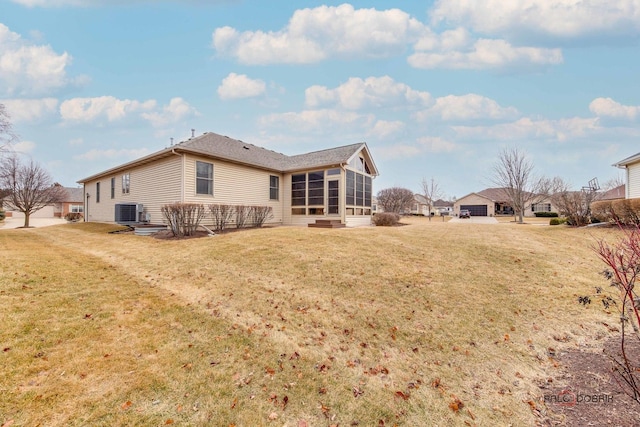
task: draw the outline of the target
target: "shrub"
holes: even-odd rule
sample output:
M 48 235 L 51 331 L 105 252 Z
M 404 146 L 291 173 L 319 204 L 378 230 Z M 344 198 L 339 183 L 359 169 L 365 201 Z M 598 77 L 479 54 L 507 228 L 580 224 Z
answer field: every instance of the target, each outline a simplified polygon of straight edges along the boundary
M 234 207 L 230 205 L 222 204 L 212 204 L 208 206 L 208 207 L 213 219 L 215 231 L 223 231 L 233 216 L 234 212 Z
M 205 214 L 205 208 L 203 204 L 187 203 L 173 203 L 175 204 L 165 205 L 161 207 L 161 211 L 168 224 L 170 229 L 174 236 L 182 237 L 186 236 L 190 236 L 194 234 Z
M 598 245 L 594 250 L 607 267 L 602 273 L 614 289 L 614 296 L 601 300 L 606 310 L 612 305 L 619 311 L 621 325 L 618 352 L 612 352 L 605 349 L 614 364 L 613 371 L 620 386 L 624 392 L 640 404 L 640 361 L 635 357 L 633 344 L 640 344 L 640 297 L 635 287 L 640 273 L 640 226 L 636 225 L 630 229 L 624 228 L 622 223 L 617 222 L 624 234 L 618 243 L 609 243 L 604 240 L 599 240 Z M 634 342 L 628 342 L 635 338 Z M 631 336 L 627 337 L 628 332 Z
M 0 210 L 0 221 L 3 221 L 5 219 L 6 215 L 5 211 L 1 209 Z
M 558 217 L 558 213 L 554 212 L 535 212 L 535 216 L 538 217 L 550 217 L 550 218 L 554 217 Z
M 68 212 L 64 217 L 65 220 L 72 222 L 76 222 L 82 219 L 83 219 L 83 217 L 82 213 L 76 212 Z
M 636 198 L 637 199 L 622 199 L 607 201 L 599 201 L 592 203 L 591 208 L 593 216 L 601 221 L 606 221 L 618 223 L 624 225 L 640 225 L 640 199 Z
M 378 213 L 373 216 L 373 223 L 377 226 L 396 226 L 400 218 L 398 214 L 391 212 L 384 212 L 382 213 Z
M 549 224 L 552 225 L 559 225 L 564 224 L 568 222 L 566 218 L 551 218 Z
M 243 228 L 246 224 L 248 219 L 251 212 L 250 206 L 240 205 L 235 207 L 235 222 L 237 228 Z
M 249 216 L 251 220 L 253 226 L 258 227 L 262 227 L 262 226 L 266 220 L 272 218 L 272 208 L 268 206 L 250 206 L 250 212 Z

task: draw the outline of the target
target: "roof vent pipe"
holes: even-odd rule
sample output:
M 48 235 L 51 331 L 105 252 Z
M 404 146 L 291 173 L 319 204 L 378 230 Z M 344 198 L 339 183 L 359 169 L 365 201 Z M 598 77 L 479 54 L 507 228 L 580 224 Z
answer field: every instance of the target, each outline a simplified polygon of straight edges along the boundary
M 191 129 L 191 137 L 193 138 L 195 135 L 195 129 Z
M 173 146 L 174 144 L 174 139 L 172 136 L 170 139 L 170 145 Z

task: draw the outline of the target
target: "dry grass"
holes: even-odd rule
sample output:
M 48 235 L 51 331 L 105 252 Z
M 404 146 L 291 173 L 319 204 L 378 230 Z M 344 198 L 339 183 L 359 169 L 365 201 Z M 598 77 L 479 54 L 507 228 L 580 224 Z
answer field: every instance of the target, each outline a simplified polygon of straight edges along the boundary
M 537 421 L 535 408 L 544 411 L 537 385 L 552 379 L 558 370 L 548 348 L 582 347 L 609 337 L 603 322 L 615 323 L 615 314 L 606 314 L 597 303 L 584 307 L 576 302 L 579 295 L 593 295 L 595 286 L 606 285 L 598 273 L 603 268 L 590 248 L 597 237 L 615 237 L 615 230 L 514 225 L 450 224 L 418 218 L 405 218 L 409 226 L 327 230 L 287 227 L 253 230 L 200 239 L 164 241 L 146 237 L 106 234 L 111 225 L 75 224 L 27 230 L 0 231 L 1 308 L 0 424 L 31 425 L 297 425 L 303 419 L 309 426 L 388 425 L 533 425 Z

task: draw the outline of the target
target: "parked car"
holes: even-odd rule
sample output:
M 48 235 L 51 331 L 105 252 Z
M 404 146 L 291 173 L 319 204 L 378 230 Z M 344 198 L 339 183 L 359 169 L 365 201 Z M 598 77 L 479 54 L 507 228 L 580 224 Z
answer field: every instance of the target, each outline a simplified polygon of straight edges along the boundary
M 470 211 L 468 210 L 460 210 L 459 217 L 460 218 L 470 218 Z

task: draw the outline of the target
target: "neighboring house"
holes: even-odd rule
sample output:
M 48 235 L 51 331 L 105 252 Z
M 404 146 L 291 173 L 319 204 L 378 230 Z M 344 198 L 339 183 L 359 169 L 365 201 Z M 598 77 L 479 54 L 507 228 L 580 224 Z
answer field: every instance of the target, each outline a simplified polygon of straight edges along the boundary
M 365 142 L 293 156 L 289 156 L 214 133 L 205 133 L 141 158 L 93 175 L 79 181 L 84 187 L 84 212 L 86 221 L 115 222 L 121 223 L 143 221 L 164 223 L 161 206 L 177 202 L 188 203 L 270 206 L 274 215 L 267 223 L 289 225 L 307 225 L 319 219 L 334 219 L 348 226 L 370 225 L 372 212 L 372 180 L 379 174 Z M 202 224 L 211 224 L 212 220 L 209 215 Z
M 618 186 L 600 194 L 597 200 L 608 200 L 625 199 L 626 193 L 626 184 L 621 184 L 623 185 Z
M 84 193 L 83 188 L 65 187 L 66 193 L 64 200 L 59 203 L 48 205 L 41 209 L 31 214 L 30 218 L 63 218 L 68 212 L 83 212 L 83 195 Z M 8 210 L 6 213 L 6 217 L 20 218 L 24 218 L 24 214 L 19 211 L 12 211 Z
M 84 210 L 84 192 L 83 188 L 79 188 L 65 187 L 66 192 L 66 196 L 62 202 L 57 206 L 57 210 L 54 215 L 63 218 L 69 213 L 79 213 L 83 214 Z
M 454 202 L 442 200 L 443 199 L 437 199 L 433 204 L 434 208 L 436 212 L 436 215 L 451 215 L 453 211 L 454 206 Z
M 410 210 L 410 214 L 415 215 L 425 216 L 429 216 L 429 202 L 424 196 L 419 194 L 415 194 L 413 203 Z M 434 211 L 433 206 L 430 211 L 432 212 Z
M 626 181 L 625 196 L 626 199 L 640 198 L 640 153 L 637 153 L 618 162 L 613 165 L 614 166 L 625 170 L 625 177 Z
M 471 193 L 457 200 L 454 204 L 453 210 L 455 215 L 459 215 L 460 210 L 469 210 L 472 216 L 514 215 L 514 210 L 507 199 L 504 188 L 490 188 L 477 192 Z M 556 209 L 548 198 L 543 198 L 532 203 L 526 206 L 523 214 L 530 217 L 535 216 L 535 212 L 555 212 Z

